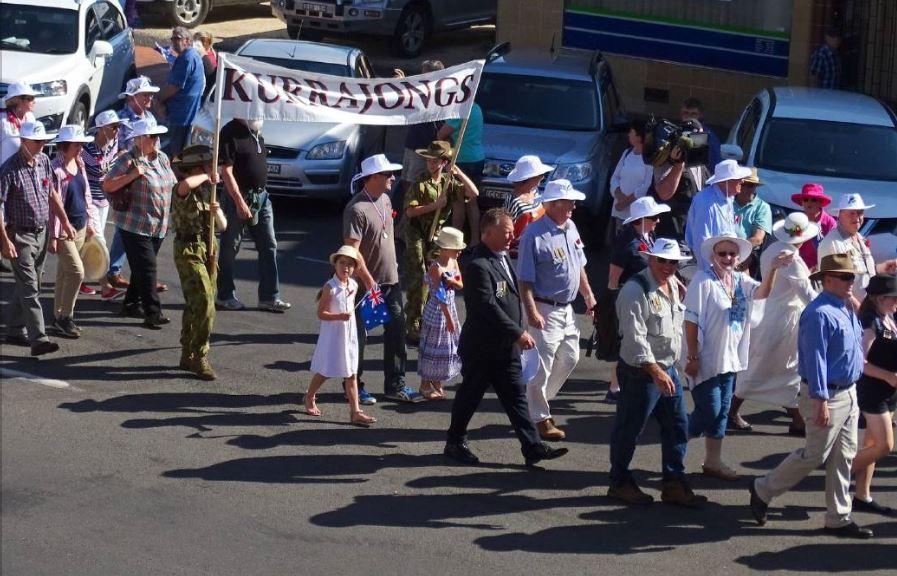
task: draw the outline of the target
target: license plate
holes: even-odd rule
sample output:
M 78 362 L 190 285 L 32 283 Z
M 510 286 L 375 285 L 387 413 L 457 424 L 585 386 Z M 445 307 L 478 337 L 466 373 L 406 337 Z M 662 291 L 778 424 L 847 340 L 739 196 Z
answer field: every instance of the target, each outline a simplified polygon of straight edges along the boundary
M 307 12 L 317 12 L 323 14 L 329 13 L 328 5 L 324 4 L 310 3 L 303 3 L 303 9 Z
M 501 200 L 505 200 L 509 194 L 508 190 L 497 188 L 485 188 L 481 194 L 484 198 L 489 198 Z
M 267 164 L 267 174 L 280 174 L 281 172 L 281 165 L 277 164 Z

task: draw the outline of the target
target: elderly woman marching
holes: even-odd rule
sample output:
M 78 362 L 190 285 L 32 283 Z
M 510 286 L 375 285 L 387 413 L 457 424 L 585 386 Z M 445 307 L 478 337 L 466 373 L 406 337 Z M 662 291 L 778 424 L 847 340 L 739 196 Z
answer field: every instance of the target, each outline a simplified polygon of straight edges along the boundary
M 171 163 L 185 176 L 175 185 L 172 200 L 171 226 L 175 234 L 173 255 L 182 286 L 185 302 L 182 320 L 181 338 L 182 352 L 179 368 L 193 373 L 203 380 L 215 380 L 216 376 L 208 360 L 209 340 L 215 316 L 215 299 L 216 275 L 209 267 L 209 253 L 215 249 L 209 243 L 210 212 L 217 212 L 218 203 L 210 203 L 212 187 L 218 182 L 218 176 L 212 165 L 212 150 L 206 145 L 194 145 L 184 149 Z
M 751 308 L 754 301 L 764 299 L 768 296 L 778 269 L 790 263 L 793 258 L 793 252 L 776 255 L 762 283 L 758 283 L 747 274 L 735 271 L 736 264 L 750 256 L 753 247 L 751 243 L 736 237 L 731 231 L 703 240 L 700 248 L 704 261 L 711 263 L 709 268 L 698 272 L 690 283 L 685 300 L 685 333 L 687 345 L 687 359 L 684 372 L 693 380 L 692 391 L 695 408 L 689 417 L 689 438 L 704 436 L 706 452 L 702 468 L 705 475 L 731 481 L 738 479 L 736 472 L 723 462 L 721 454 L 736 373 L 745 370 L 748 364 Z
M 35 107 L 35 98 L 38 94 L 27 83 L 15 82 L 8 86 L 4 102 L 4 110 L 0 112 L 0 165 L 18 151 L 21 142 L 20 129 L 23 123 L 36 120 L 33 111 Z
M 800 436 L 804 435 L 804 422 L 797 407 L 800 378 L 798 374 L 797 343 L 799 318 L 805 307 L 817 294 L 810 280 L 810 270 L 802 257 L 794 257 L 790 263 L 778 273 L 764 306 L 762 318 L 757 325 L 753 326 L 750 340 L 747 369 L 738 375 L 728 419 L 730 425 L 742 430 L 750 430 L 750 425 L 739 415 L 739 408 L 746 399 L 785 407 L 792 419 L 788 433 Z M 775 258 L 782 252 L 799 253 L 803 244 L 816 238 L 819 232 L 819 225 L 810 221 L 806 213 L 796 212 L 775 224 L 772 231 L 777 240 L 764 251 L 759 261 L 763 278 L 769 275 Z

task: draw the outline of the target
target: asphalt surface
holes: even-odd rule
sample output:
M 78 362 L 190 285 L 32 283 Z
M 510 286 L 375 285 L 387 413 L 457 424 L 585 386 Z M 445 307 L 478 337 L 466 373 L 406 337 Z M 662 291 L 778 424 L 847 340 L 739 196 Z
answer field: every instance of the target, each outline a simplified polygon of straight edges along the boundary
M 744 479 L 731 484 L 699 476 L 703 446 L 692 441 L 687 461 L 694 488 L 712 501 L 702 510 L 686 510 L 659 504 L 633 510 L 607 500 L 608 442 L 614 407 L 603 402 L 608 366 L 585 356 L 553 405 L 557 422 L 568 432 L 569 455 L 535 471 L 525 470 L 517 442 L 495 397 L 488 394 L 470 428 L 471 446 L 484 463 L 477 467 L 457 466 L 440 456 L 452 400 L 408 406 L 383 402 L 367 410 L 380 420 L 371 430 L 352 428 L 336 382 L 326 383 L 321 400 L 322 418 L 307 417 L 299 408 L 317 332 L 313 296 L 330 275 L 324 260 L 339 243 L 339 210 L 320 203 L 277 201 L 276 206 L 282 293 L 294 308 L 283 316 L 255 311 L 255 247 L 247 242 L 237 261 L 238 291 L 250 310 L 218 313 L 210 357 L 221 379 L 203 384 L 178 371 L 181 294 L 168 239 L 160 252 L 160 278 L 171 287 L 161 298 L 173 323 L 157 333 L 117 315 L 118 305 L 83 296 L 77 304 L 77 319 L 86 331 L 79 341 L 62 340 L 60 353 L 34 361 L 23 348 L 3 346 L 0 358 L 2 414 L 2 570 L 3 575 L 84 574 L 483 574 L 692 574 L 893 572 L 897 521 L 858 513 L 857 521 L 874 529 L 878 537 L 868 542 L 842 542 L 822 534 L 824 476 L 820 470 L 774 504 L 767 527 L 756 527 L 747 510 L 747 477 L 767 471 L 802 442 L 786 435 L 787 417 L 779 410 L 754 404 L 745 407 L 756 431 L 727 438 L 724 454 Z M 650 423 L 633 463 L 644 489 L 658 497 L 660 453 L 655 426 Z M 897 505 L 897 458 L 890 456 L 875 473 L 875 492 L 882 503 Z M 365 363 L 369 390 L 382 392 L 379 331 Z M 50 258 L 44 277 L 44 310 L 50 308 L 56 258 Z M 9 273 L 0 275 L 4 312 L 12 285 Z M 412 348 L 407 383 L 418 385 Z

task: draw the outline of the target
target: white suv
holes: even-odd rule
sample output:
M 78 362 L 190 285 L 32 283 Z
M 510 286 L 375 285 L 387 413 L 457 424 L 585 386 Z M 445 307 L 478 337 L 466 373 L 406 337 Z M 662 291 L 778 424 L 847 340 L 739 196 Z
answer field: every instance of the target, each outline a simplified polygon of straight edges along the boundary
M 34 114 L 49 131 L 56 131 L 62 124 L 80 124 L 85 127 L 95 112 L 118 107 L 117 98 L 127 79 L 136 75 L 134 42 L 131 30 L 127 25 L 118 0 L 4 0 L 0 5 L 0 97 L 4 96 L 10 83 L 20 81 L 30 84 L 38 94 Z

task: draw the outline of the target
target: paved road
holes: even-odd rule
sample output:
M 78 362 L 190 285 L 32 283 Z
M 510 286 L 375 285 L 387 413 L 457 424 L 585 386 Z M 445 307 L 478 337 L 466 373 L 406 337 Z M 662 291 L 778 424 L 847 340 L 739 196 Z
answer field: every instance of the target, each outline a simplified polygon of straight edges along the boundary
M 607 366 L 585 357 L 553 406 L 559 423 L 568 431 L 570 454 L 539 471 L 525 471 L 514 437 L 494 396 L 488 395 L 471 426 L 471 443 L 485 464 L 472 468 L 456 466 L 440 457 L 451 402 L 407 406 L 383 403 L 369 409 L 380 421 L 371 431 L 350 427 L 335 383 L 327 383 L 322 400 L 323 419 L 299 413 L 300 392 L 306 387 L 317 324 L 312 312 L 315 292 L 329 274 L 323 261 L 339 240 L 338 212 L 319 203 L 276 203 L 284 297 L 295 305 L 286 316 L 253 311 L 218 314 L 211 359 L 222 378 L 211 384 L 189 379 L 176 370 L 181 299 L 167 239 L 160 255 L 161 277 L 172 288 L 162 299 L 174 323 L 157 333 L 116 315 L 117 307 L 88 297 L 78 303 L 77 314 L 86 334 L 78 341 L 62 341 L 62 352 L 49 359 L 26 359 L 23 349 L 4 346 L 0 360 L 2 415 L 2 569 L 3 575 L 108 574 L 447 574 L 715 574 L 893 571 L 897 522 L 860 514 L 858 520 L 873 527 L 880 537 L 867 543 L 839 542 L 821 534 L 823 476 L 819 471 L 778 503 L 766 528 L 757 528 L 747 515 L 745 483 L 727 484 L 693 475 L 693 484 L 713 501 L 703 510 L 682 510 L 658 504 L 632 511 L 605 499 L 612 406 L 602 403 Z M 731 438 L 725 447 L 730 461 L 745 477 L 767 470 L 800 442 L 786 435 L 786 418 L 780 411 L 753 405 L 748 410 L 757 432 Z M 659 445 L 651 425 L 634 460 L 645 487 L 656 495 L 659 489 Z M 238 291 L 248 304 L 254 305 L 254 250 L 250 242 L 238 259 Z M 886 503 L 897 505 L 897 459 L 890 457 L 876 473 L 877 494 Z M 381 392 L 378 336 L 366 364 L 370 389 Z M 52 257 L 45 275 L 45 310 L 50 304 L 55 266 Z M 702 448 L 693 442 L 688 470 L 699 470 Z M 2 299 L 8 298 L 12 279 L 0 275 Z

